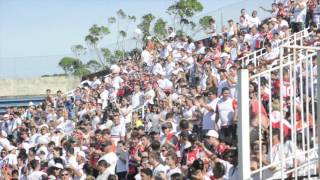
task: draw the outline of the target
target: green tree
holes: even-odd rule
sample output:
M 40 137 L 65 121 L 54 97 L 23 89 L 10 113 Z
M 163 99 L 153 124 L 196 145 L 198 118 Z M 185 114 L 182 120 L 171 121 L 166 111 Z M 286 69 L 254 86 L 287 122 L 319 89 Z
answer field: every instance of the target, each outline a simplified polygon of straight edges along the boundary
M 89 29 L 89 33 L 85 38 L 85 40 L 89 46 L 90 47 L 94 50 L 97 56 L 100 63 L 104 66 L 105 66 L 105 64 L 103 58 L 100 53 L 100 50 L 98 46 L 99 41 L 103 39 L 106 35 L 110 34 L 110 31 L 108 27 L 102 26 L 98 26 L 95 24 Z
M 120 30 L 122 31 L 119 31 L 119 34 L 122 38 L 122 49 L 124 52 L 125 48 L 125 42 L 124 41 L 127 36 L 127 34 L 124 30 Z
M 60 60 L 59 65 L 65 72 L 66 74 L 71 75 L 78 76 L 80 77 L 91 73 L 87 65 L 82 62 L 81 60 L 71 57 L 65 57 Z
M 99 63 L 95 60 L 90 60 L 90 61 L 86 63 L 87 68 L 92 72 L 96 72 L 100 69 L 101 65 L 100 63 Z
M 203 16 L 203 17 L 199 19 L 199 25 L 196 31 L 195 29 L 192 35 L 193 36 L 194 36 L 201 31 L 205 31 L 205 32 L 209 30 L 211 25 L 210 22 L 213 19 L 212 16 Z
M 114 58 L 116 59 L 113 59 L 117 62 L 120 60 L 125 59 L 127 57 L 127 53 L 125 51 L 121 50 L 118 50 L 114 51 Z
M 155 16 L 150 13 L 147 13 L 149 14 L 144 14 L 146 15 L 142 16 L 142 21 L 138 26 L 138 28 L 142 30 L 143 36 L 143 40 L 146 40 L 146 37 L 149 36 L 150 36 L 150 31 L 151 23 L 155 18 Z
M 75 54 L 76 57 L 80 59 L 81 56 L 86 54 L 86 48 L 83 46 L 79 44 L 80 45 L 74 45 L 71 47 L 71 51 Z
M 108 20 L 108 24 L 114 24 L 116 22 L 116 18 L 114 17 L 109 17 Z
M 197 0 L 180 0 L 175 3 L 167 8 L 167 13 L 173 17 L 173 22 L 175 30 L 176 28 L 176 22 L 179 22 L 180 26 L 180 29 L 183 29 L 183 25 L 188 24 L 190 24 L 191 18 L 197 13 L 202 11 L 203 9 L 203 5 Z
M 75 58 L 71 57 L 65 57 L 61 59 L 59 63 L 59 65 L 63 70 L 66 73 L 64 74 L 68 74 L 71 75 L 73 72 L 73 66 L 76 60 Z
M 121 48 L 120 47 L 119 40 L 122 34 L 120 34 L 121 30 L 120 31 L 120 26 L 121 20 L 123 20 L 127 18 L 127 16 L 125 12 L 121 9 L 120 8 L 117 12 L 117 18 L 118 16 L 117 21 L 117 32 L 118 30 L 117 39 L 117 49 Z
M 164 39 L 165 38 L 167 34 L 166 27 L 167 22 L 166 22 L 161 18 L 157 19 L 157 20 L 154 25 L 153 30 L 157 38 L 162 39 Z

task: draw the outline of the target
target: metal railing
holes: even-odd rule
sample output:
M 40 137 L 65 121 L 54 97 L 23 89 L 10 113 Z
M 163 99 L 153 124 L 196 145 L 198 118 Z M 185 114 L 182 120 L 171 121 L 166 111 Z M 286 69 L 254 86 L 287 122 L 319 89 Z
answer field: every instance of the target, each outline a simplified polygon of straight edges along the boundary
M 245 56 L 238 59 L 238 61 L 240 61 L 243 67 L 244 67 L 250 63 L 253 63 L 255 67 L 259 65 L 259 59 L 260 59 L 265 55 L 267 54 L 266 49 L 264 46 L 263 48 L 254 51 L 250 53 Z M 308 37 L 309 33 L 309 28 L 307 28 L 299 32 L 289 35 L 289 37 L 283 39 L 279 42 L 275 48 L 279 48 L 280 46 L 285 44 L 296 45 L 298 40 L 302 42 L 304 37 L 305 38 Z
M 319 173 L 317 169 L 320 163 L 319 154 L 319 138 L 320 134 L 319 130 L 320 118 L 319 114 L 320 110 L 319 106 L 316 106 L 317 102 L 316 95 L 320 93 L 315 86 L 320 86 L 314 82 L 320 80 L 319 76 L 315 76 L 315 67 L 312 61 L 317 57 L 319 66 L 320 62 L 320 48 L 301 46 L 298 45 L 298 41 L 303 45 L 303 31 L 292 35 L 284 44 L 280 46 L 280 52 L 279 65 L 250 76 L 248 74 L 240 73 L 239 77 L 241 82 L 247 82 L 239 84 L 240 92 L 242 92 L 249 87 L 248 82 L 256 81 L 258 90 L 256 98 L 258 102 L 258 113 L 254 119 L 245 113 L 240 112 L 239 126 L 240 130 L 254 128 L 258 130 L 258 138 L 254 144 L 255 148 L 251 150 L 250 146 L 247 141 L 250 137 L 249 133 L 241 132 L 238 141 L 247 143 L 238 145 L 245 150 L 240 151 L 239 157 L 242 179 L 249 179 L 254 177 L 256 179 L 284 179 L 290 177 L 297 180 L 299 176 L 304 176 L 310 179 L 316 174 Z M 272 76 L 277 76 L 280 85 L 277 93 L 273 92 L 276 87 L 272 86 L 273 81 Z M 250 173 L 248 165 L 249 159 L 258 164 Z M 244 103 L 248 103 L 249 99 L 239 97 L 239 102 L 241 108 Z M 248 119 L 254 123 L 259 123 L 254 126 L 248 125 Z M 273 129 L 279 129 L 280 134 L 273 134 Z M 284 57 L 284 50 L 286 50 L 290 53 Z M 257 160 L 251 158 L 251 156 L 259 157 Z M 267 137 L 263 137 L 263 133 L 268 133 Z M 320 73 L 320 67 L 318 66 L 317 72 Z M 261 82 L 264 77 L 267 82 Z M 279 103 L 276 108 L 276 98 Z M 262 115 L 262 109 L 267 113 Z M 248 97 L 248 94 L 244 94 L 243 97 Z M 250 111 L 247 109 L 241 109 L 245 111 Z M 264 95 L 267 94 L 267 99 Z

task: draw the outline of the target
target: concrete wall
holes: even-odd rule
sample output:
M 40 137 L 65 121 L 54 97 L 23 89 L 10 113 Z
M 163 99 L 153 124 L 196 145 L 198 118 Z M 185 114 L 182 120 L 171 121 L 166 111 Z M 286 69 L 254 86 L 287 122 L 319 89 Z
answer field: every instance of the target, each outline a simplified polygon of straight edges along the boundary
M 42 78 L 26 79 L 10 79 L 6 80 L 4 79 L 0 79 L 0 97 L 3 96 L 12 96 L 33 95 L 38 95 L 45 94 L 46 89 L 51 89 L 53 94 L 54 93 L 58 90 L 60 90 L 65 93 L 73 89 L 78 86 L 80 82 L 80 78 L 74 77 L 40 77 Z

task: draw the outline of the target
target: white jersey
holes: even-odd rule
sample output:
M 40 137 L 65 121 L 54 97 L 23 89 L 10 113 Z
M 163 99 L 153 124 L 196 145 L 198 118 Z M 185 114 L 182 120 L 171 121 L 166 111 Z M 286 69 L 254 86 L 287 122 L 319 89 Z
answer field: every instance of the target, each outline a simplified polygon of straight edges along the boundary
M 228 100 L 221 99 L 218 101 L 217 106 L 217 110 L 219 114 L 219 120 L 221 124 L 221 126 L 224 126 L 231 125 L 233 120 L 235 111 L 234 112 L 233 104 L 234 100 L 231 98 L 226 99 Z

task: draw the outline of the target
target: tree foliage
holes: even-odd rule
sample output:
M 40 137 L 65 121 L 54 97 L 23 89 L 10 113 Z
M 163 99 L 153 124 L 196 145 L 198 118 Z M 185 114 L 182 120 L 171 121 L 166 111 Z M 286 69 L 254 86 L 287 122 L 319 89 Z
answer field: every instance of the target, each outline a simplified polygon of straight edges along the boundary
M 150 35 L 150 31 L 151 23 L 155 18 L 155 16 L 153 14 L 149 13 L 147 15 L 146 13 L 143 17 L 142 15 L 142 22 L 138 25 L 138 29 L 139 28 L 142 30 L 143 34 L 143 39 L 147 39 L 145 38 Z
M 197 13 L 202 11 L 203 9 L 203 5 L 197 0 L 180 0 L 175 3 L 167 8 L 167 12 L 168 14 L 173 16 L 174 18 L 173 17 L 174 24 L 177 20 L 178 21 L 182 30 L 184 25 L 189 25 L 192 17 Z
M 119 17 L 123 19 L 127 17 L 126 13 L 121 9 L 120 8 L 117 12 L 118 17 Z
M 201 18 L 200 17 L 199 24 L 200 24 L 202 29 L 206 30 L 210 28 L 210 22 L 212 18 L 211 16 L 205 16 Z
M 158 18 L 160 19 L 156 19 L 158 20 L 155 22 L 153 30 L 156 36 L 161 39 L 165 38 L 167 33 L 166 28 L 167 21 L 166 23 L 162 18 Z
M 106 35 L 110 34 L 110 31 L 108 27 L 104 26 L 99 26 L 95 24 L 89 29 L 89 34 L 85 37 L 85 41 L 91 45 L 96 46 L 99 40 L 103 39 Z
M 176 15 L 177 15 L 182 18 L 189 18 L 195 15 L 195 13 L 200 12 L 203 10 L 203 5 L 197 0 L 179 0 L 174 4 L 168 7 L 167 11 L 171 16 L 171 14 Z
M 114 17 L 109 17 L 108 20 L 109 25 L 110 24 L 114 24 L 116 22 L 116 18 Z
M 88 70 L 88 65 L 83 63 L 81 60 L 71 57 L 65 57 L 60 60 L 59 65 L 65 72 L 66 74 L 70 75 L 79 76 L 83 76 L 91 73 L 89 69 Z

